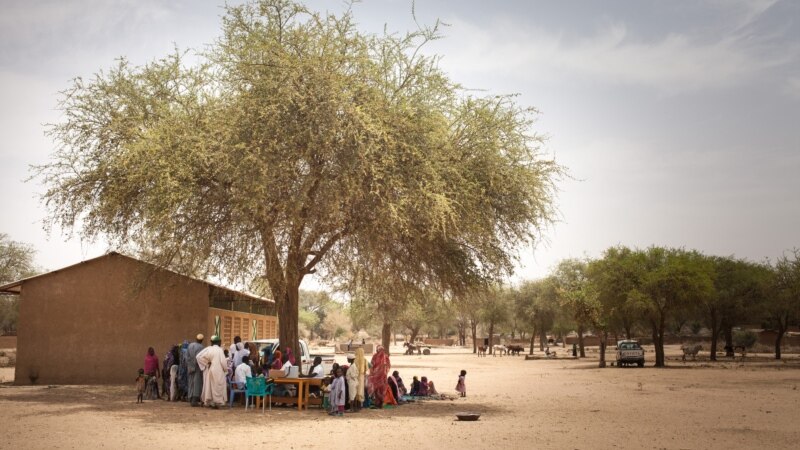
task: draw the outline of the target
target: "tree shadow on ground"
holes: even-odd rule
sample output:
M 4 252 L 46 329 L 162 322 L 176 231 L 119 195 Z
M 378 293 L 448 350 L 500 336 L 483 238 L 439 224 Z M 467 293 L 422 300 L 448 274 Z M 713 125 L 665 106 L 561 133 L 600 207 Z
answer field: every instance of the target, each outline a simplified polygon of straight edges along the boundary
M 225 406 L 216 410 L 202 407 L 191 408 L 187 402 L 169 402 L 162 400 L 151 400 L 137 405 L 135 390 L 126 386 L 56 386 L 52 387 L 16 386 L 0 389 L 0 404 L 12 408 L 14 403 L 39 404 L 47 408 L 19 416 L 20 419 L 35 416 L 58 416 L 85 412 L 117 415 L 122 418 L 165 424 L 193 424 L 204 423 L 216 425 L 237 424 L 244 422 L 260 423 L 269 422 L 286 422 L 332 420 L 342 420 L 327 415 L 326 411 L 316 406 L 304 411 L 298 411 L 295 406 L 275 407 L 262 414 L 260 409 L 247 411 L 236 401 L 232 410 Z M 484 415 L 503 415 L 509 413 L 506 408 L 486 405 L 467 399 L 449 400 L 425 400 L 380 410 L 365 409 L 357 413 L 346 413 L 344 417 L 354 420 L 376 420 L 390 417 L 407 418 L 434 418 L 449 417 L 454 420 L 457 412 L 478 412 Z

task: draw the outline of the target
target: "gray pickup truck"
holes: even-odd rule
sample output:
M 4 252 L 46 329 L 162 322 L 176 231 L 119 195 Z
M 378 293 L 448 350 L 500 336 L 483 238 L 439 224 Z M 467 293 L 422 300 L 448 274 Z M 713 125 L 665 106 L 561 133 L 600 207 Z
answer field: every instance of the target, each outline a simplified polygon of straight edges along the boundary
M 638 341 L 632 340 L 625 340 L 617 342 L 616 363 L 619 368 L 625 365 L 634 364 L 638 365 L 639 367 L 643 367 L 645 362 L 644 355 L 644 350 L 640 345 Z

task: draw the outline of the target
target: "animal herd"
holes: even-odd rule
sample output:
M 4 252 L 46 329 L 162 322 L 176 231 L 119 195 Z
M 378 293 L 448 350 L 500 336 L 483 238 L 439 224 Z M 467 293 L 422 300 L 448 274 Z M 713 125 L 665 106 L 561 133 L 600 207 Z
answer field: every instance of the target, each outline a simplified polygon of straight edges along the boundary
M 507 355 L 518 355 L 522 352 L 524 352 L 524 347 L 519 345 L 505 345 L 499 344 L 492 346 L 492 355 L 497 357 L 498 353 L 500 356 Z M 477 346 L 477 355 L 480 357 L 485 357 L 487 352 L 490 348 L 487 346 Z

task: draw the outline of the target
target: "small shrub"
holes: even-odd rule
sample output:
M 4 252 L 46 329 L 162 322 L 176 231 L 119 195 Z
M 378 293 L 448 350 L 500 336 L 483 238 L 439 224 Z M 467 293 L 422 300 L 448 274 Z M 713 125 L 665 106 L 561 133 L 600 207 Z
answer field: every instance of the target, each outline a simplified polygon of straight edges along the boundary
M 750 330 L 743 330 L 734 332 L 733 337 L 733 342 L 734 346 L 742 346 L 749 349 L 757 342 L 758 338 L 757 334 Z

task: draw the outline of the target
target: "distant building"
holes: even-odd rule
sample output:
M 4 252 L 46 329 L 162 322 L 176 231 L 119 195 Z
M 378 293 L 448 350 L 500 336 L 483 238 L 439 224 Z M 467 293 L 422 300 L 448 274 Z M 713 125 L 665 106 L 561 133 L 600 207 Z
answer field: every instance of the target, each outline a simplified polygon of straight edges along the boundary
M 273 301 L 239 292 L 179 274 L 121 254 L 114 252 L 57 270 L 1 286 L 0 293 L 20 295 L 15 384 L 130 384 L 142 366 L 147 348 L 153 346 L 161 362 L 171 346 L 186 340 L 193 341 L 199 332 L 205 335 L 205 345 L 212 334 L 219 334 L 227 348 L 236 334 L 244 340 L 277 337 L 277 318 Z

